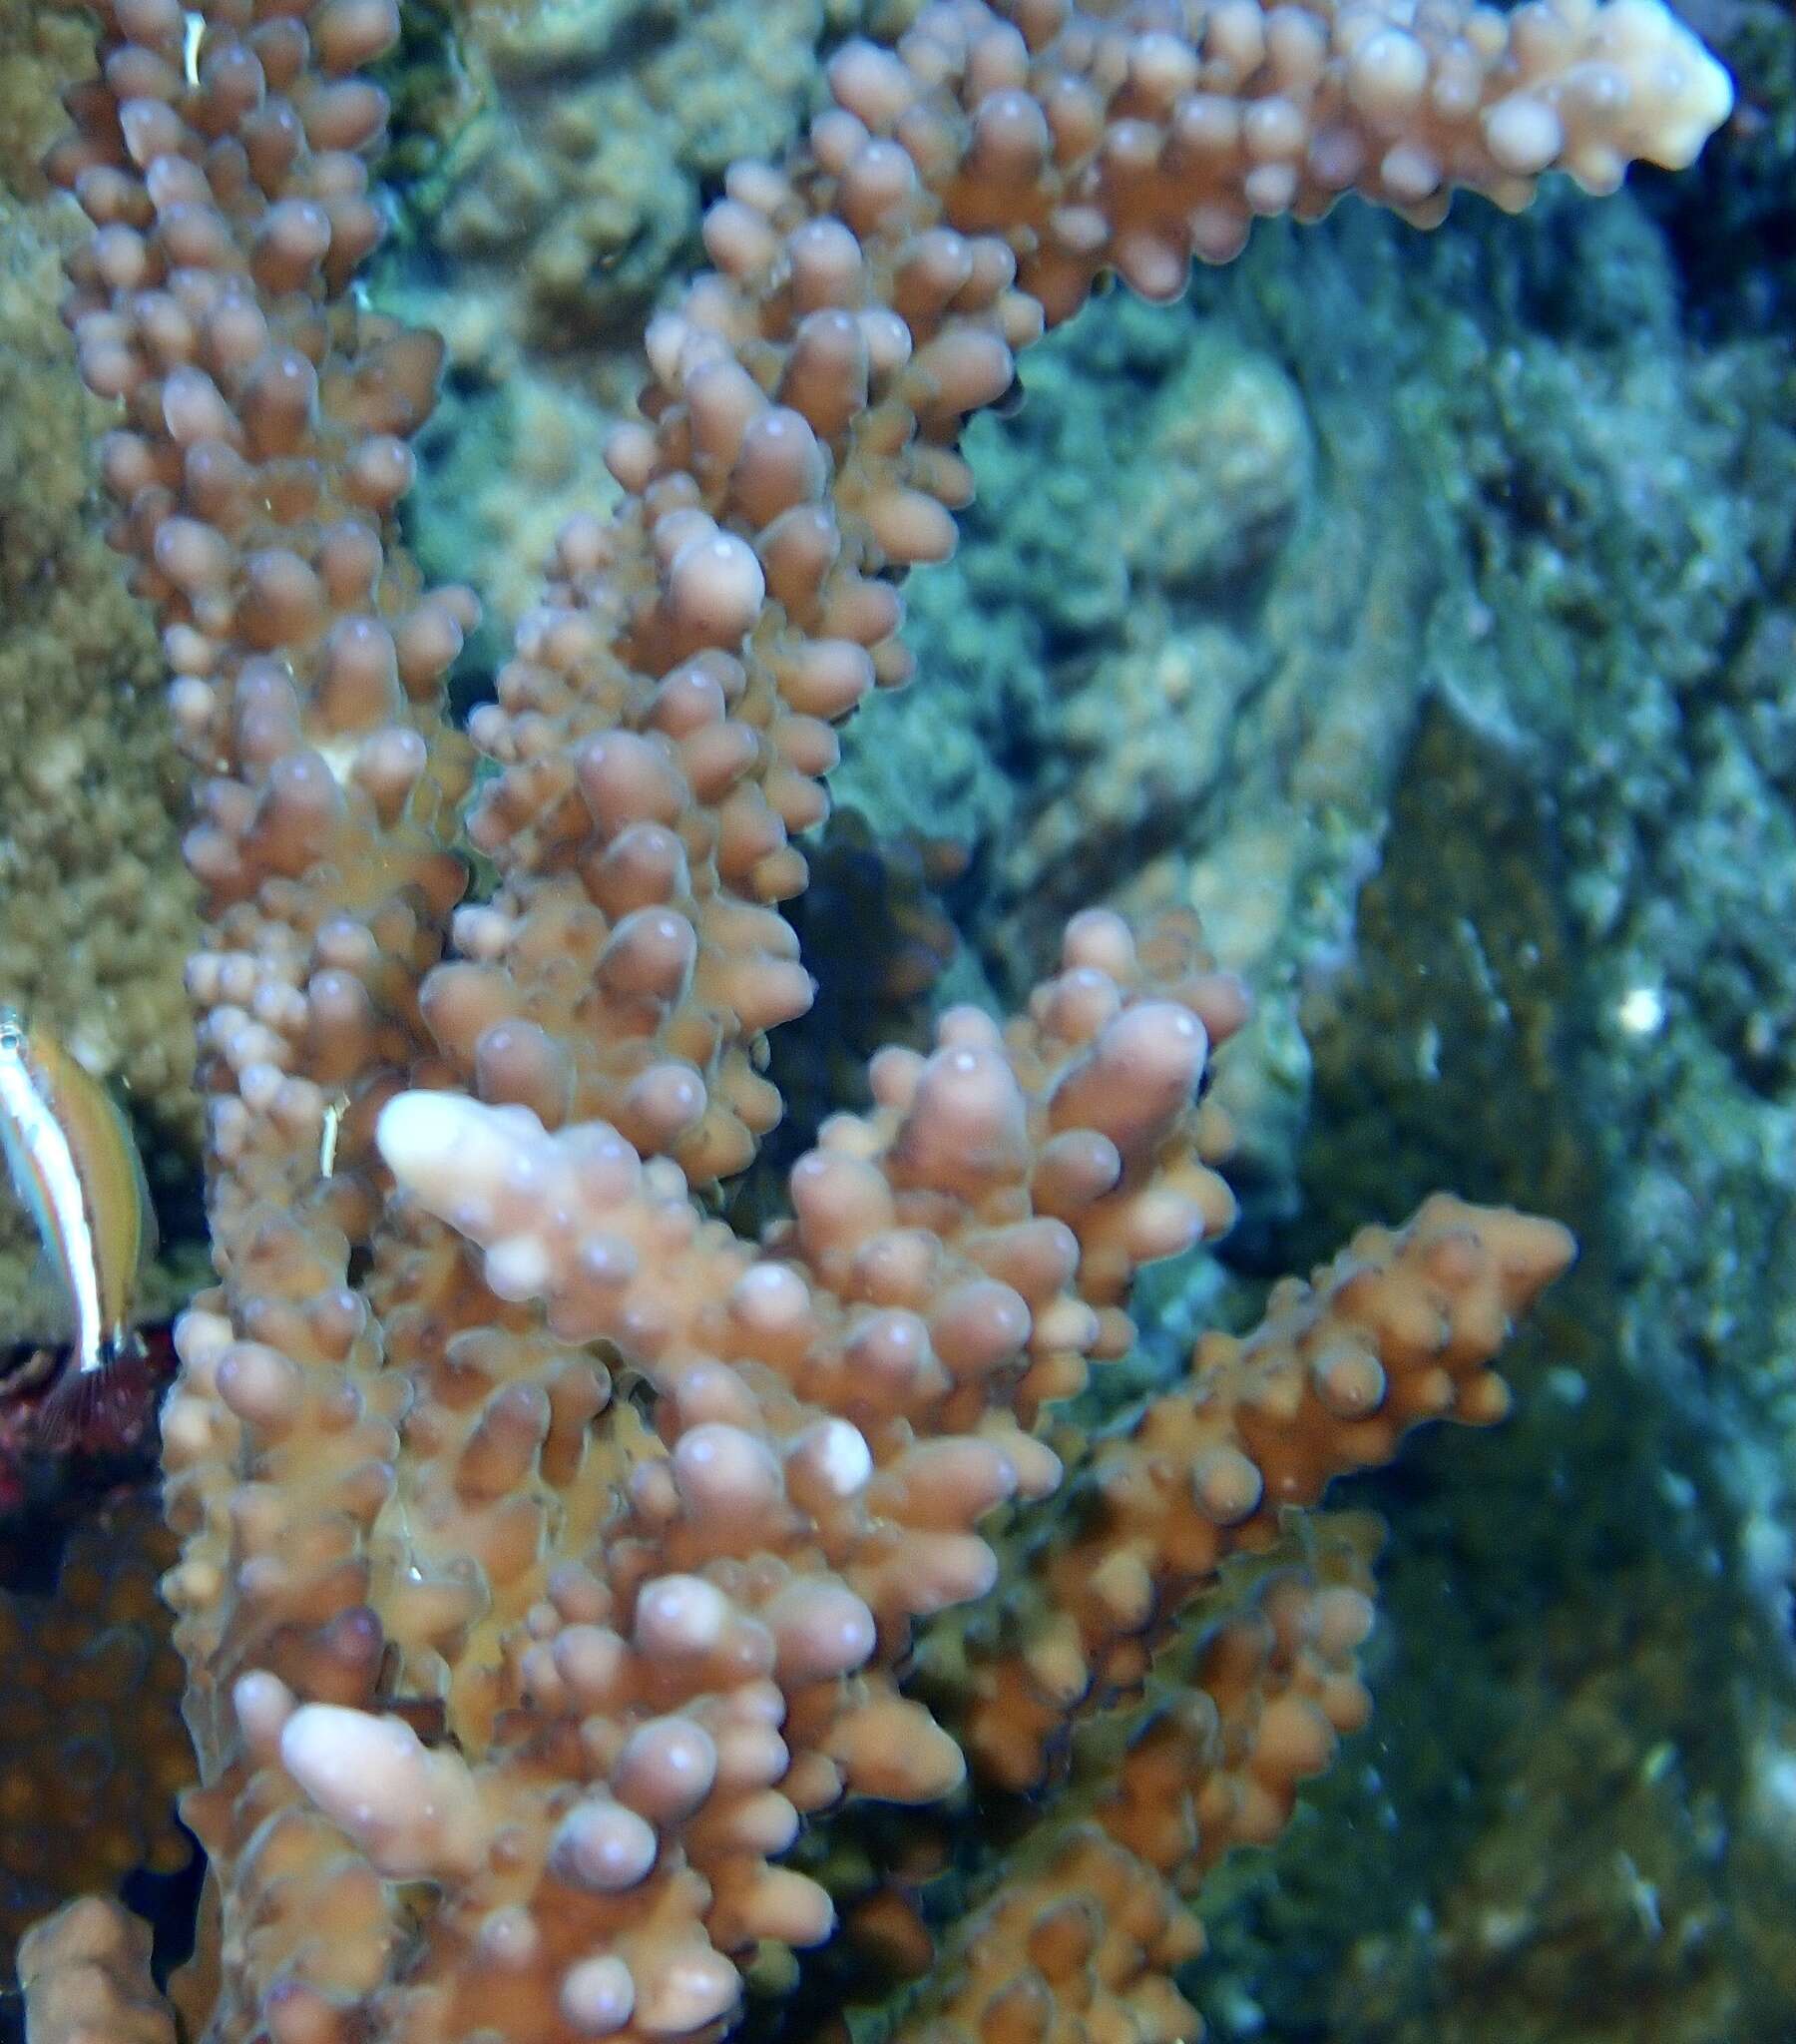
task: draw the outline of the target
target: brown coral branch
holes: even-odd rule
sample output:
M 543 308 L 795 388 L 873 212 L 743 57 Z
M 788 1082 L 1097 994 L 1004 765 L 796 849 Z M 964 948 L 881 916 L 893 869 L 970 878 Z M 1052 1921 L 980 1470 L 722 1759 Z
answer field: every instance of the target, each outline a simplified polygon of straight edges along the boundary
M 778 902 L 805 883 L 793 835 L 821 818 L 837 724 L 870 687 L 904 679 L 897 579 L 948 550 L 971 481 L 953 446 L 968 414 L 1008 388 L 1018 350 L 1113 268 L 1155 295 L 1177 288 L 1190 256 L 1232 254 L 1253 214 L 1315 214 L 1350 187 L 1426 220 L 1457 182 L 1517 205 L 1551 162 L 1606 188 L 1630 153 L 1683 162 L 1726 106 L 1725 81 L 1655 0 L 1478 10 L 1141 4 L 1089 15 L 1052 0 L 933 5 L 894 55 L 851 45 L 797 163 L 736 166 L 705 230 L 714 269 L 649 331 L 645 415 L 611 449 L 624 508 L 573 527 L 473 739 L 496 765 L 467 821 L 500 876 L 492 901 L 465 907 L 452 837 L 470 766 L 439 690 L 473 610 L 464 592 L 421 594 L 391 535 L 438 352 L 344 295 L 380 225 L 365 166 L 387 112 L 364 70 L 397 33 L 389 0 L 109 0 L 101 68 L 53 165 L 97 230 L 70 265 L 83 373 L 126 409 L 104 459 L 124 547 L 163 622 L 178 730 L 209 777 L 189 847 L 214 927 L 198 965 L 218 1289 L 187 1316 L 165 1437 L 177 1604 L 204 1787 L 187 1806 L 213 1860 L 212 2034 L 301 2044 L 498 2031 L 523 2039 L 716 2032 L 754 1941 L 822 1937 L 828 1897 L 775 1859 L 802 1816 L 846 1792 L 935 1796 L 959 1776 L 959 1751 L 896 1682 L 914 1621 L 990 1587 L 984 1512 L 1054 1487 L 1038 1413 L 1125 1344 L 1132 1272 L 1226 1224 L 1214 1125 L 1190 1100 L 1207 1047 L 1241 1020 L 1240 994 L 1174 933 L 1137 946 L 1112 917 L 1076 921 L 1066 966 L 1012 1031 L 957 1010 L 932 1056 L 877 1059 L 871 1116 L 834 1123 L 793 1175 L 793 1220 L 754 1250 L 702 1215 L 688 1192 L 742 1166 L 779 1107 L 760 1069 L 764 1032 L 810 999 Z M 1377 1335 L 1342 1360 L 1311 1355 L 1303 1300 L 1255 1346 L 1209 1352 L 1134 1495 L 1112 1457 L 1088 1583 L 1055 1575 L 1095 1697 L 1127 1689 L 1155 1619 L 1263 1527 L 1273 1494 L 1298 1502 L 1429 1412 L 1490 1416 L 1488 1345 L 1554 1254 L 1487 1216 L 1381 1250 L 1401 1272 L 1334 1281 L 1333 1320 Z M 1160 1465 L 1190 1454 L 1198 1489 L 1160 1484 Z
M 1004 1860 L 988 1899 L 947 1926 L 896 2028 L 912 2044 L 961 2044 L 971 2039 L 1081 2044 L 1120 2032 L 1156 2044 L 1199 2038 L 1203 2027 L 1174 1984 L 1174 1973 L 1202 1950 L 1202 1933 L 1184 1905 L 1211 1866 L 1238 1843 L 1270 1843 L 1288 1820 L 1300 1784 L 1328 1766 L 1340 1737 L 1361 1729 L 1371 1709 L 1355 1658 L 1372 1624 L 1368 1571 L 1348 1542 L 1318 1563 L 1264 1577 L 1162 1684 L 1148 1708 L 1119 1713 L 1088 1742 L 1077 1777 Z
M 101 465 L 122 511 L 113 532 L 161 620 L 177 733 L 203 777 L 186 853 L 204 891 L 209 946 L 192 964 L 207 1099 L 210 1213 L 222 1292 L 185 1326 L 186 1375 L 164 1426 L 168 1514 L 186 1542 L 168 1589 L 194 1680 L 187 1703 L 206 1788 L 187 1808 L 220 1867 L 228 1863 L 224 1814 L 243 1777 L 228 1685 L 242 1668 L 291 1669 L 325 1692 L 370 1696 L 381 1653 L 371 1572 L 399 1557 L 362 1548 L 396 1447 L 383 1345 L 349 1277 L 374 1244 L 380 1202 L 367 1130 L 381 1098 L 426 1052 L 416 1000 L 465 876 L 447 847 L 470 766 L 466 742 L 442 721 L 439 684 L 474 613 L 465 592 L 425 594 L 393 538 L 391 511 L 413 474 L 405 438 L 430 411 L 440 343 L 359 310 L 344 289 L 380 230 L 364 162 L 384 127 L 385 98 L 357 74 L 397 33 L 394 9 L 347 0 L 310 10 L 214 8 L 197 43 L 181 6 L 143 0 L 104 14 L 101 76 L 70 95 L 77 128 L 50 160 L 96 229 L 71 257 L 69 315 L 89 386 L 123 401 L 124 423 L 104 443 Z M 304 1376 L 328 1437 L 361 1456 L 357 1468 L 255 1432 L 218 1387 L 207 1331 L 224 1324 Z
M 976 1763 L 1013 1790 L 1039 1786 L 1070 1725 L 1135 1691 L 1184 1608 L 1234 1554 L 1263 1551 L 1274 1541 L 1283 1512 L 1316 1504 L 1332 1477 L 1389 1461 L 1409 1428 L 1430 1418 L 1488 1425 L 1508 1410 L 1508 1388 L 1489 1366 L 1518 1316 L 1569 1264 L 1574 1245 L 1563 1226 L 1506 1210 L 1480 1209 L 1443 1194 L 1432 1197 L 1401 1232 L 1368 1227 L 1307 1283 L 1292 1278 L 1274 1288 L 1262 1323 L 1244 1338 L 1209 1332 L 1198 1341 L 1185 1383 L 1148 1401 L 1121 1433 L 1099 1445 L 1070 1501 L 1072 1520 L 1041 1539 L 1011 1588 L 995 1653 L 974 1655 L 963 1738 Z
M 25 1994 L 27 2044 L 92 2044 L 103 2038 L 111 2044 L 176 2044 L 174 2013 L 155 1987 L 150 1974 L 150 1933 L 143 1923 L 117 1903 L 92 1897 L 73 1902 L 29 1931 L 19 1946 L 18 1967 Z
M 697 1181 L 741 1168 L 778 1105 L 756 1068 L 759 1032 L 807 1006 L 809 988 L 774 904 L 805 884 L 794 834 L 822 818 L 836 725 L 869 690 L 907 677 L 897 578 L 950 552 L 972 477 L 954 449 L 967 415 L 1009 389 L 1019 348 L 1077 309 L 1105 270 L 1157 297 L 1180 290 L 1192 256 L 1232 256 L 1255 215 L 1318 217 L 1349 188 L 1431 223 L 1457 184 L 1520 207 L 1550 164 L 1611 190 L 1628 155 L 1684 163 L 1727 107 L 1726 77 L 1655 0 L 1493 11 L 1438 4 L 1414 16 L 1369 5 L 1262 8 L 1256 0 L 1122 6 L 1104 19 L 1055 0 L 953 0 L 927 8 L 894 54 L 853 43 L 829 67 L 833 101 L 792 166 L 735 165 L 703 228 L 713 269 L 649 328 L 645 422 L 619 428 L 607 456 L 627 500 L 610 522 L 577 521 L 563 534 L 550 584 L 473 735 L 504 769 L 483 791 L 471 826 L 505 885 L 457 928 L 469 964 L 449 967 L 434 988 L 437 1031 L 468 1074 L 487 1031 L 506 1021 L 509 1068 L 478 1075 L 484 1095 L 608 1120 L 645 1152 L 669 1150 Z

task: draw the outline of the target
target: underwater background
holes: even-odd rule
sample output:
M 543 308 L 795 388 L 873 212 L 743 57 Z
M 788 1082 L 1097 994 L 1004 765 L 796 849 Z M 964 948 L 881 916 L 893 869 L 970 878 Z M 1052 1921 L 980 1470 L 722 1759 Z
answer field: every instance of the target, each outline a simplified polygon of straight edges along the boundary
M 1581 1251 L 1509 1353 L 1517 1410 L 1496 1430 L 1424 1434 L 1393 1470 L 1337 1485 L 1330 1499 L 1389 1520 L 1367 1671 L 1376 1711 L 1271 1850 L 1237 1853 L 1205 1881 L 1206 1952 L 1180 1983 L 1217 2039 L 1344 2044 L 1790 2044 L 1796 2030 L 1796 19 L 1774 0 L 1704 0 L 1683 10 L 1736 75 L 1738 110 L 1689 173 L 1636 172 L 1618 198 L 1592 202 L 1557 181 L 1517 220 L 1467 198 L 1427 237 L 1349 200 L 1319 228 L 1260 223 L 1244 256 L 1158 308 L 1117 291 L 1028 354 L 1019 402 L 968 431 L 978 490 L 956 558 L 906 589 L 918 681 L 851 724 L 812 891 L 794 912 L 821 997 L 773 1052 L 799 1147 L 879 1041 L 923 1038 L 932 1001 L 1016 999 L 1077 906 L 1191 907 L 1257 1004 L 1215 1080 L 1243 1141 L 1227 1170 L 1242 1216 L 1222 1246 L 1149 1274 L 1145 1381 L 1200 1324 L 1249 1325 L 1273 1276 L 1320 1260 L 1363 1219 L 1399 1220 L 1435 1185 L 1563 1219 Z M 484 696 L 560 519 L 616 495 L 598 448 L 638 384 L 643 319 L 698 263 L 697 217 L 730 160 L 785 151 L 818 101 L 820 56 L 850 32 L 896 33 L 901 0 L 548 0 L 406 11 L 388 170 L 402 213 L 368 279 L 374 300 L 445 334 L 444 399 L 425 432 L 406 534 L 432 577 L 477 573 L 488 616 L 456 672 L 467 703 Z M 204 1272 L 193 1048 L 181 966 L 198 938 L 156 637 L 105 546 L 86 398 L 57 308 L 71 218 L 36 169 L 87 40 L 76 17 L 0 0 L 0 997 L 27 1010 L 127 1097 L 168 1240 L 144 1312 L 164 1319 Z M 185 1766 L 174 1664 L 149 1586 L 171 1556 L 143 1456 L 22 1467 L 0 1543 L 0 1943 L 69 1893 L 122 1880 L 171 1924 L 192 1901 L 170 1800 Z M 30 1227 L 6 1210 L 0 1309 L 31 1336 Z M 65 1870 L 49 1841 L 93 1827 Z

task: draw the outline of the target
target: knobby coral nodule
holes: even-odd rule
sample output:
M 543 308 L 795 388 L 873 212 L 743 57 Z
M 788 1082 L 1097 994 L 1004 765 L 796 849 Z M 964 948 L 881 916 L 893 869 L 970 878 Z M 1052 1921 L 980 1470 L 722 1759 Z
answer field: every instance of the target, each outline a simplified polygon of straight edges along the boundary
M 34 2034 L 334 2040 L 715 2036 L 837 1926 L 827 1857 L 786 1858 L 807 1816 L 953 1797 L 971 1770 L 1011 1811 L 995 1865 L 970 1859 L 949 1924 L 911 1861 L 841 1896 L 843 1925 L 909 2035 L 1189 2037 L 1173 1973 L 1196 1943 L 1185 1899 L 1231 1841 L 1267 1838 L 1366 1703 L 1353 1664 L 1370 1619 L 1360 1558 L 1293 1513 L 1425 1418 L 1495 1419 L 1507 1394 L 1489 1366 L 1512 1318 L 1571 1255 L 1556 1225 L 1436 1197 L 1402 1231 L 1366 1230 L 1330 1268 L 1276 1289 L 1255 1333 L 1199 1341 L 1187 1376 L 1094 1443 L 1055 1416 L 1131 1338 L 1133 1273 L 1227 1227 L 1226 1129 L 1197 1083 L 1244 1001 L 1187 923 L 1076 917 L 1060 965 L 1010 1024 L 952 1009 L 930 1054 L 882 1053 L 867 1114 L 836 1116 L 790 1175 L 790 1218 L 744 1242 L 693 1197 L 746 1164 L 778 1113 L 763 1037 L 812 995 L 778 903 L 800 891 L 840 722 L 867 691 L 906 679 L 898 579 L 948 552 L 972 482 L 955 446 L 967 416 L 1008 390 L 1017 352 L 1113 271 L 1155 297 L 1239 249 L 1254 216 L 1318 217 L 1348 189 L 1432 225 L 1458 185 L 1519 208 L 1549 167 L 1609 191 L 1634 157 L 1685 165 L 1728 108 L 1726 77 L 1656 0 L 1539 0 L 1508 16 L 1453 0 L 942 0 L 890 51 L 850 44 L 795 161 L 736 164 L 703 227 L 711 269 L 649 328 L 643 414 L 610 444 L 622 509 L 570 525 L 490 705 L 457 731 L 441 691 L 476 609 L 466 589 L 423 590 L 393 530 L 442 351 L 349 291 L 381 229 L 367 170 L 388 110 L 366 70 L 398 33 L 394 0 L 109 0 L 101 61 L 50 167 L 94 225 L 68 266 L 82 373 L 124 411 L 102 454 L 120 546 L 162 623 L 178 732 L 200 774 L 189 853 L 210 928 L 195 964 L 218 1285 L 186 1315 L 164 1433 L 167 1513 L 184 1546 L 169 1577 L 201 1783 L 184 1806 L 211 1859 L 198 1959 L 157 1996 L 142 1928 L 110 1904 L 76 1904 L 21 1950 Z M 491 898 L 467 904 L 461 827 L 497 873 Z

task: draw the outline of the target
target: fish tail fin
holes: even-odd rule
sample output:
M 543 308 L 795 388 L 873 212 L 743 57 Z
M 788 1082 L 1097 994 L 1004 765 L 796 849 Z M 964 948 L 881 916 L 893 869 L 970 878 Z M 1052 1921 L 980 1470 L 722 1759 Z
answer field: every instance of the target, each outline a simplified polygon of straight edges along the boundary
M 59 1458 L 84 1447 L 106 1398 L 102 1382 L 106 1372 L 104 1365 L 89 1370 L 70 1363 L 39 1402 L 33 1430 L 38 1446 Z
M 108 1344 L 92 1367 L 69 1365 L 41 1401 L 35 1431 L 38 1443 L 52 1454 L 119 1454 L 132 1447 L 141 1436 L 155 1401 L 157 1382 L 144 1343 L 133 1335 Z

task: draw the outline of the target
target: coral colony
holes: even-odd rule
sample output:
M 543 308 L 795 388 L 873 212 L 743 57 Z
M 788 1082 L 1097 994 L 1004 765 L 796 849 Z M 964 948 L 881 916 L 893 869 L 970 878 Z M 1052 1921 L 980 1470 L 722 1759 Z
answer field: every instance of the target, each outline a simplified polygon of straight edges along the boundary
M 1173 1979 L 1198 1942 L 1186 1900 L 1232 1842 L 1267 1839 L 1368 1704 L 1354 1662 L 1371 1620 L 1362 1554 L 1310 1508 L 1335 1473 L 1385 1460 L 1417 1421 L 1502 1415 L 1495 1350 L 1572 1247 L 1558 1225 L 1439 1197 L 1273 1294 L 1257 1330 L 1199 1339 L 1185 1376 L 1095 1437 L 1064 1421 L 1068 1400 L 1130 1347 L 1133 1274 L 1228 1227 L 1227 1128 L 1199 1081 L 1246 1007 L 1189 920 L 1076 916 L 1057 967 L 1010 1023 L 951 1008 L 930 1051 L 876 1056 L 868 1112 L 834 1116 L 789 1176 L 789 1216 L 747 1241 L 716 1220 L 709 1190 L 746 1166 L 779 1114 L 763 1041 L 812 997 L 779 903 L 800 893 L 841 722 L 868 691 L 907 679 L 898 580 L 950 551 L 972 481 L 955 447 L 968 414 L 1006 394 L 1019 352 L 1111 272 L 1159 299 L 1276 213 L 1314 220 L 1349 190 L 1430 226 L 1462 186 L 1518 209 L 1550 168 L 1609 192 L 1634 158 L 1685 166 L 1730 106 L 1726 76 L 1657 0 L 1535 0 L 1509 15 L 1455 1 L 941 0 L 891 50 L 848 44 L 796 159 L 734 165 L 703 227 L 710 269 L 647 329 L 643 407 L 610 444 L 621 509 L 571 523 L 490 703 L 457 730 L 442 686 L 477 612 L 466 588 L 424 589 L 394 534 L 442 353 L 351 288 L 383 221 L 368 174 L 389 110 L 367 71 L 397 37 L 394 0 L 112 0 L 52 171 L 93 225 L 70 258 L 69 316 L 87 383 L 123 413 L 101 452 L 121 549 L 158 620 L 199 808 L 186 845 L 208 924 L 195 961 L 217 1284 L 185 1315 L 163 1433 L 174 1605 L 199 1782 L 182 1806 L 209 1859 L 197 1957 L 158 1993 L 145 1927 L 112 1901 L 73 1903 L 20 1950 L 33 2041 L 120 2039 L 684 2038 L 882 2002 L 887 2030 L 954 2039 L 1191 2039 L 1198 2024 Z M 916 1865 L 832 1886 L 828 1835 L 896 1805 L 964 1807 L 969 1781 L 1004 1823 L 945 1911 Z M 465 841 L 496 878 L 471 899 Z

